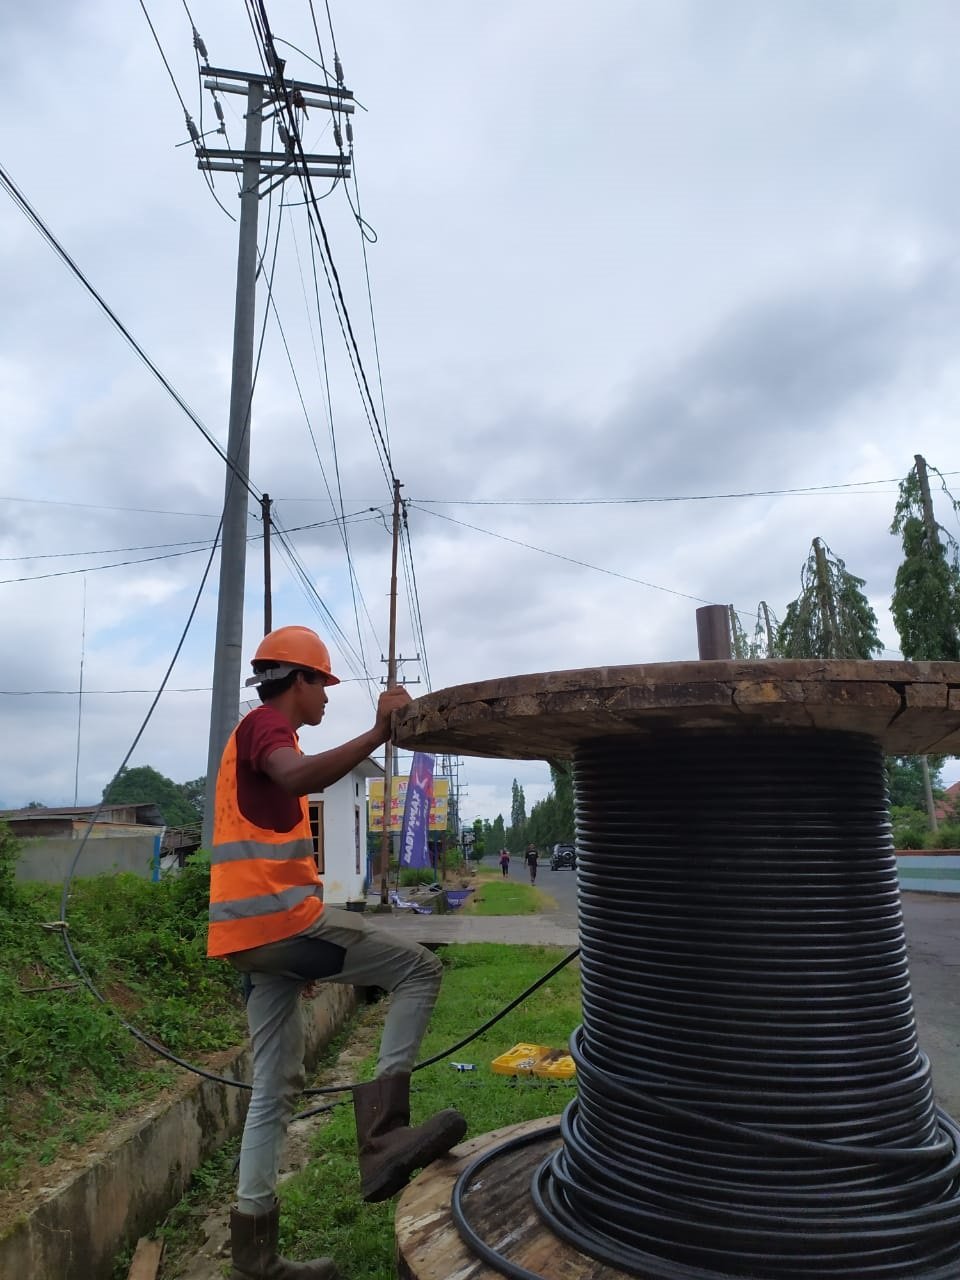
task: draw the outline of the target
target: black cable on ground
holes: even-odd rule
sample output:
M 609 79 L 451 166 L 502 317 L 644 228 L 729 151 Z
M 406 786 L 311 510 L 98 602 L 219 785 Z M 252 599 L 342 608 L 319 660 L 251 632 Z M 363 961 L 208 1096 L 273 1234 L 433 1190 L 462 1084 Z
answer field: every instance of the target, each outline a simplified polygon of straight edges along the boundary
M 575 759 L 584 1021 L 571 1040 L 580 1096 L 563 1113 L 561 1148 L 540 1165 L 531 1188 L 535 1205 L 550 1229 L 589 1256 L 646 1280 L 950 1280 L 960 1277 L 960 1129 L 934 1102 L 929 1064 L 917 1045 L 900 902 L 879 745 L 859 735 L 800 732 L 778 734 L 657 736 L 654 746 L 605 741 L 583 748 Z M 465 1176 L 453 1202 L 460 1234 L 476 1249 L 463 1215 Z M 532 1274 L 500 1259 L 502 1274 L 529 1280 Z

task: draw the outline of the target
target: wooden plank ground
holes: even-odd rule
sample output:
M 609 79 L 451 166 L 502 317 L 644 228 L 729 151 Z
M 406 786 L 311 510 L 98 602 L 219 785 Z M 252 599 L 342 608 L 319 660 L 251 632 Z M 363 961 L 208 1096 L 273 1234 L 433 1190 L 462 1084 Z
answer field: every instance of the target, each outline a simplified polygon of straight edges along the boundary
M 164 1248 L 164 1242 L 160 1240 L 152 1240 L 142 1236 L 138 1242 L 129 1270 L 127 1280 L 156 1280 Z
M 532 1174 L 544 1157 L 560 1143 L 558 1135 L 551 1135 L 516 1152 L 504 1155 L 482 1170 L 464 1198 L 469 1222 L 481 1238 L 511 1261 L 545 1280 L 631 1280 L 628 1274 L 590 1259 L 552 1234 L 535 1213 L 529 1191 Z M 560 1117 L 551 1117 L 492 1131 L 457 1147 L 448 1157 L 433 1163 L 406 1188 L 396 1206 L 396 1259 L 398 1280 L 502 1280 L 502 1275 L 471 1254 L 459 1236 L 450 1208 L 454 1185 L 461 1172 L 482 1152 L 512 1138 L 555 1126 Z

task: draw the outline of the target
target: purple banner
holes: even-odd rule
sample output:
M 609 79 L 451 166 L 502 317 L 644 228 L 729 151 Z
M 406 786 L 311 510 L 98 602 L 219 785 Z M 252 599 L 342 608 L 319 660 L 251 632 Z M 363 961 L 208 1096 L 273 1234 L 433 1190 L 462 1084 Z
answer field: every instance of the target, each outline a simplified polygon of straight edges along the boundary
M 406 791 L 400 839 L 400 866 L 415 868 L 427 868 L 431 865 L 428 847 L 428 828 L 433 789 L 434 755 L 414 753 Z

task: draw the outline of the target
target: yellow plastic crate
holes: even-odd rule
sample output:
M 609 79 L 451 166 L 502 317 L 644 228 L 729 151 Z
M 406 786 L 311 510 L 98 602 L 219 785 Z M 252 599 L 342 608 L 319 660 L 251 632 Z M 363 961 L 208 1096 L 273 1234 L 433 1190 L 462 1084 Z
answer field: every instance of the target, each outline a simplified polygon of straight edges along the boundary
M 569 1080 L 576 1076 L 576 1066 L 571 1056 L 564 1050 L 550 1049 L 536 1064 L 533 1069 L 533 1074 L 537 1077 L 556 1080 Z
M 494 1073 L 506 1075 L 531 1074 L 539 1061 L 547 1054 L 551 1052 L 550 1047 L 528 1043 L 521 1043 L 516 1045 L 510 1050 L 494 1059 L 491 1064 L 491 1068 Z

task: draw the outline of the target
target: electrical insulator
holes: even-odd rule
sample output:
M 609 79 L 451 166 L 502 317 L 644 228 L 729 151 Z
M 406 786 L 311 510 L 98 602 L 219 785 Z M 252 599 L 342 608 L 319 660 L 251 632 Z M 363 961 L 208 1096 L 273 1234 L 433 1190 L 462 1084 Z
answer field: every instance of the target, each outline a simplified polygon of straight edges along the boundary
M 289 133 L 282 123 L 278 123 L 277 128 L 280 139 L 285 148 L 289 149 L 290 143 Z
M 214 107 L 216 115 L 221 124 L 225 124 L 225 119 L 222 107 L 218 99 L 214 97 Z
M 334 64 L 335 74 L 338 84 L 343 84 L 344 79 L 342 66 L 337 54 L 335 56 Z
M 191 116 L 187 113 L 185 116 L 186 123 L 192 140 L 195 144 L 199 146 L 201 142 L 201 138 L 198 130 Z
M 202 38 L 194 27 L 193 34 L 193 40 L 195 49 L 206 63 L 209 61 L 206 47 Z
M 334 124 L 333 131 L 334 140 L 338 150 L 342 150 L 343 141 L 341 131 L 338 124 Z
M 353 141 L 353 133 L 352 122 L 347 118 L 346 125 L 346 136 L 348 144 L 352 147 Z

